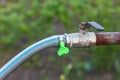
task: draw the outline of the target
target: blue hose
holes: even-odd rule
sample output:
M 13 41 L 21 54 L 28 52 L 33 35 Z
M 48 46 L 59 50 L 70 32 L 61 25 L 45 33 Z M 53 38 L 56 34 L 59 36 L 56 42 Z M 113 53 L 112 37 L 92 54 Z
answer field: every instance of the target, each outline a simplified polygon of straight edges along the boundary
M 41 41 L 39 41 L 36 43 L 27 48 L 21 52 L 13 58 L 6 64 L 0 69 L 0 80 L 5 80 L 3 79 L 7 78 L 7 76 L 8 76 L 17 68 L 24 62 L 32 56 L 37 52 L 43 49 L 54 46 L 58 46 L 59 44 L 59 36 L 53 36 L 48 38 L 47 38 Z

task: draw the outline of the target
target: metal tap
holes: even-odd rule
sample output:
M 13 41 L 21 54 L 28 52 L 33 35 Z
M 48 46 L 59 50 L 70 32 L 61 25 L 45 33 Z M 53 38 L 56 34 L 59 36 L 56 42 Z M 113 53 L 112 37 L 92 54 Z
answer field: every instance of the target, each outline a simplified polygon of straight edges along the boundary
M 96 34 L 94 32 L 90 32 L 87 30 L 91 27 L 95 28 L 96 30 L 101 31 L 105 29 L 100 25 L 95 22 L 82 22 L 78 25 L 80 26 L 79 30 L 80 28 L 79 33 L 65 34 L 67 42 L 67 45 L 69 45 L 69 47 L 87 47 L 94 46 L 96 43 Z

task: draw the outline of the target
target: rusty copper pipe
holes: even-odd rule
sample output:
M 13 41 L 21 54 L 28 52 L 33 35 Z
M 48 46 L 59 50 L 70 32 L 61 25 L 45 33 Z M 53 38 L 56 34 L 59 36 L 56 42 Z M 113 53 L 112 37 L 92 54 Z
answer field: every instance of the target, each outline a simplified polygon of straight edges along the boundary
M 96 45 L 109 45 L 120 44 L 120 32 L 103 32 L 99 33 L 96 33 L 96 39 L 97 37 Z

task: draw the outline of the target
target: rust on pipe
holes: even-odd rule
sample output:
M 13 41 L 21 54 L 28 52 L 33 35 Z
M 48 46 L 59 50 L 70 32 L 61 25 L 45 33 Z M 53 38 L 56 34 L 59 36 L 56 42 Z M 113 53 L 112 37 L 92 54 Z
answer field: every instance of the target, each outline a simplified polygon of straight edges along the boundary
M 96 45 L 111 45 L 120 44 L 120 32 L 99 32 L 101 33 L 96 33 L 96 37 L 97 41 L 96 40 Z

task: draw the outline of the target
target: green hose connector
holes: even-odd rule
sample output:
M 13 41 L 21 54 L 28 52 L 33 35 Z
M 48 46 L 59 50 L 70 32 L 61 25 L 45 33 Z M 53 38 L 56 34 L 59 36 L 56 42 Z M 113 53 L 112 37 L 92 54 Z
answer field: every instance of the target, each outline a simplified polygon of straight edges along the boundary
M 62 56 L 62 55 L 70 53 L 69 52 L 69 48 L 65 47 L 65 45 L 63 41 L 60 41 L 60 49 L 58 51 L 58 56 Z

